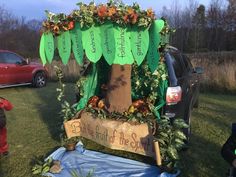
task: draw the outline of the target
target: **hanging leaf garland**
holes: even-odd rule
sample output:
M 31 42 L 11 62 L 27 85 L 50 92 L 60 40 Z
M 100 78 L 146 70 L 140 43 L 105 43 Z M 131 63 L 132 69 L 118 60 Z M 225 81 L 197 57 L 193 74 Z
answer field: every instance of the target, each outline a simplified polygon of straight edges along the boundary
M 45 52 L 47 61 L 50 63 L 52 62 L 54 55 L 54 41 L 53 34 L 50 32 L 46 33 L 45 32 L 44 36 Z
M 149 30 L 149 39 L 150 39 L 148 52 L 147 57 L 148 65 L 152 73 L 153 72 L 156 70 L 156 69 L 158 65 L 160 57 L 159 51 L 158 50 L 160 42 L 160 32 L 164 26 L 164 21 L 162 20 L 156 20 L 151 26 Z
M 66 64 L 70 56 L 71 46 L 76 60 L 81 65 L 83 61 L 84 48 L 87 58 L 94 63 L 100 59 L 103 54 L 108 64 L 132 64 L 136 60 L 137 64 L 140 66 L 144 59 L 146 54 L 151 70 L 154 71 L 158 65 L 159 55 L 157 49 L 159 45 L 165 47 L 168 41 L 170 31 L 168 25 L 165 20 L 156 20 L 155 14 L 152 9 L 142 10 L 136 2 L 131 6 L 120 3 L 107 2 L 109 3 L 96 5 L 93 3 L 86 4 L 82 3 L 77 4 L 81 7 L 68 15 L 63 13 L 55 14 L 56 13 L 47 12 L 47 19 L 43 23 L 43 27 L 42 31 L 49 34 L 44 40 L 47 44 L 42 44 L 41 55 L 44 53 L 45 57 L 42 57 L 44 64 L 47 60 L 51 62 L 53 58 L 53 47 L 49 45 L 54 44 L 54 48 L 58 48 L 59 54 L 64 64 Z M 57 38 L 52 44 L 52 37 L 51 32 Z M 150 33 L 148 35 L 148 29 L 150 29 Z M 132 25 L 132 31 L 130 29 Z
M 85 50 L 86 55 L 89 60 L 95 63 L 101 58 L 102 54 L 101 39 L 100 28 L 96 26 L 93 26 L 89 28 L 88 29 L 83 31 L 83 39 L 82 37 L 83 42 L 83 46 Z
M 70 57 L 71 51 L 71 40 L 69 31 L 66 31 L 64 32 L 60 35 L 57 37 L 58 43 L 58 48 L 59 54 L 62 60 L 63 64 L 67 65 L 65 64 L 67 64 Z
M 152 73 L 153 72 L 155 71 L 157 67 L 159 62 L 159 58 L 160 56 L 158 51 L 158 47 L 160 40 L 160 36 L 157 32 L 156 34 L 155 25 L 153 24 L 150 29 L 149 32 L 149 34 L 150 38 L 149 36 L 150 41 L 147 57 L 148 65 Z
M 99 28 L 101 28 L 101 32 L 102 46 L 103 55 L 108 64 L 110 65 L 112 64 L 115 57 L 115 40 L 114 35 L 113 24 L 111 23 L 105 23 Z
M 122 65 L 127 64 L 131 64 L 135 61 L 134 60 L 131 50 L 130 37 L 130 30 L 127 26 L 126 28 L 116 25 L 114 28 L 115 47 L 115 58 L 113 62 L 113 64 L 118 64 Z
M 45 34 L 43 33 L 41 37 L 40 42 L 39 52 L 41 60 L 44 66 L 46 63 L 47 63 L 45 51 L 45 41 L 44 43 L 45 39 Z
M 156 28 L 158 33 L 160 33 L 164 27 L 165 23 L 164 21 L 160 19 L 161 20 L 155 20 L 154 24 Z
M 146 56 L 149 46 L 149 34 L 148 29 L 144 29 L 136 27 L 134 27 L 132 28 L 131 37 L 131 43 L 132 51 L 134 58 L 136 61 L 139 66 L 142 63 Z
M 82 34 L 81 30 L 80 25 L 79 23 L 75 23 L 75 25 L 74 29 L 70 31 L 70 33 L 72 44 L 72 49 L 74 56 L 76 60 L 79 65 L 82 65 L 83 63 L 84 52 L 82 42 Z

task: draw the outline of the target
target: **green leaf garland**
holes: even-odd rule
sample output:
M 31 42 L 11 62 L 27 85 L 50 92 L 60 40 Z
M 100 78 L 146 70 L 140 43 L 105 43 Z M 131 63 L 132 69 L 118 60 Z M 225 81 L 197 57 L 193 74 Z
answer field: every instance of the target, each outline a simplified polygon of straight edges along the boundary
M 101 31 L 102 47 L 103 55 L 108 64 L 110 65 L 112 64 L 115 57 L 115 40 L 114 35 L 113 24 L 111 23 L 106 23 L 101 26 Z
M 115 47 L 115 58 L 113 64 L 118 64 L 122 65 L 127 64 L 131 64 L 135 61 L 134 60 L 131 50 L 130 37 L 130 29 L 126 28 L 120 27 L 116 25 L 114 28 Z
M 45 51 L 46 57 L 48 62 L 51 63 L 53 59 L 54 55 L 54 41 L 53 34 L 50 32 L 46 33 L 45 34 L 44 42 L 45 44 Z
M 74 56 L 76 60 L 79 65 L 82 65 L 83 63 L 84 52 L 82 42 L 82 34 L 81 29 L 79 23 L 76 23 L 74 29 L 70 31 L 70 33 L 72 44 L 72 49 Z
M 158 65 L 160 57 L 160 55 L 158 50 L 160 42 L 160 31 L 163 29 L 164 25 L 164 21 L 162 20 L 156 20 L 152 25 L 150 28 L 149 33 L 149 37 L 150 41 L 149 48 L 147 56 L 148 65 L 152 73 L 153 72 L 156 70 L 156 69 Z
M 139 66 L 143 61 L 144 60 L 148 50 L 149 46 L 149 36 L 148 29 L 142 29 L 137 27 L 133 27 L 131 34 L 131 43 L 132 51 L 134 58 Z
M 88 30 L 83 31 L 83 38 L 82 38 L 85 51 L 87 58 L 91 61 L 95 63 L 101 58 L 102 54 L 101 39 L 100 28 L 96 26 L 93 26 L 87 29 Z
M 67 64 L 70 57 L 71 51 L 71 39 L 69 31 L 65 31 L 67 32 L 63 32 L 60 36 L 57 37 L 58 47 L 57 45 L 59 53 L 59 54 L 62 60 L 63 64 Z
M 45 34 L 43 33 L 41 37 L 40 42 L 39 52 L 41 60 L 44 66 L 46 63 L 47 63 L 45 51 Z

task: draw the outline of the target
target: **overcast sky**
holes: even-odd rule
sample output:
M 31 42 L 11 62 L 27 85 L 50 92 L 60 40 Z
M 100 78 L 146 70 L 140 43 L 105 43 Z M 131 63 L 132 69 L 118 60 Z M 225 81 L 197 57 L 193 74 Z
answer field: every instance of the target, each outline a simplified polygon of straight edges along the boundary
M 62 12 L 67 14 L 70 13 L 73 9 L 77 9 L 75 4 L 80 1 L 78 0 L 0 0 L 0 6 L 2 6 L 18 17 L 22 16 L 27 18 L 28 20 L 33 19 L 41 19 L 45 17 L 44 10 L 48 10 L 55 13 Z M 152 7 L 158 15 L 159 10 L 160 12 L 165 5 L 168 9 L 172 5 L 174 1 L 178 1 L 178 0 L 127 0 L 123 0 L 123 2 L 127 4 L 131 4 L 134 2 L 138 2 L 141 6 L 144 9 Z M 211 0 L 197 0 L 199 4 L 203 4 L 207 7 L 210 1 Z M 183 9 L 185 7 L 185 3 L 188 3 L 188 0 L 179 0 L 180 4 Z M 98 4 L 102 2 L 108 2 L 105 0 L 95 0 L 95 3 Z M 92 0 L 82 0 L 82 2 L 87 3 L 91 1 Z

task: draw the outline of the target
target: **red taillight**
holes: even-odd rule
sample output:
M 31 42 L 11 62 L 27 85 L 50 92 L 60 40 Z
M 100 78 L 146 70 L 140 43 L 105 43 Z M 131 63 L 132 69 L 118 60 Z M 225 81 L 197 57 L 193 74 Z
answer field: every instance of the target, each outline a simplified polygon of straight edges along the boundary
M 178 87 L 169 87 L 167 88 L 166 97 L 166 104 L 168 105 L 177 104 L 180 100 L 181 102 L 182 94 L 182 90 L 180 86 L 176 86 Z

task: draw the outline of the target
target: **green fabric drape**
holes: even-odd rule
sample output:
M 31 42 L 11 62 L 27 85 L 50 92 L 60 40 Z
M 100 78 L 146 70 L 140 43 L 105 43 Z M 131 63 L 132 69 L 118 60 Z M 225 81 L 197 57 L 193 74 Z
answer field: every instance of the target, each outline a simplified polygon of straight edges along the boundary
M 98 75 L 97 68 L 96 64 L 93 64 L 91 73 L 89 73 L 87 77 L 83 87 L 84 93 L 83 97 L 81 98 L 76 107 L 77 111 L 79 111 L 85 107 L 90 97 L 93 97 L 91 96 L 95 95 L 98 79 L 97 81 Z
M 161 117 L 159 111 L 166 103 L 166 96 L 165 98 L 167 88 L 168 86 L 168 81 L 166 80 L 160 80 L 160 83 L 158 89 L 159 100 L 157 104 L 155 105 L 157 105 L 154 109 L 154 113 L 157 118 L 157 120 L 160 120 Z

